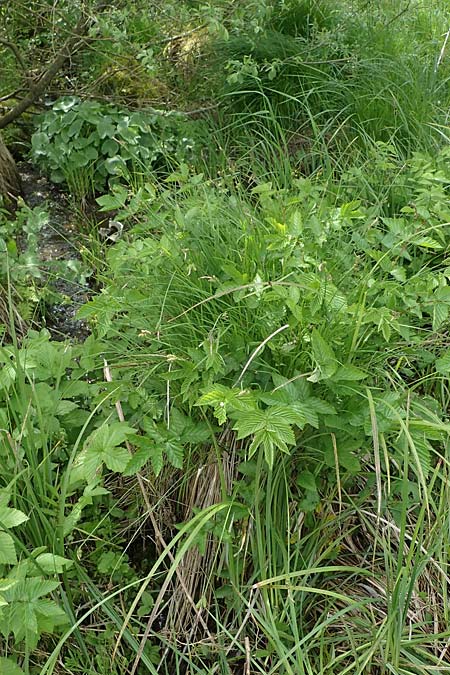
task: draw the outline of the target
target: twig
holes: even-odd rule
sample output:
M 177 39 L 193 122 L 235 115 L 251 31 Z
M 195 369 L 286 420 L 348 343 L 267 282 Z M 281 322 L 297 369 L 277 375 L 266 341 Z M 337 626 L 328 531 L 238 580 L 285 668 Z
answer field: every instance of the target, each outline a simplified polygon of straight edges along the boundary
M 176 41 L 188 36 L 203 29 L 207 27 L 206 23 L 201 25 L 193 28 L 185 32 L 159 40 L 156 44 L 164 44 Z
M 396 21 L 409 10 L 411 4 L 411 0 L 408 0 L 406 7 L 399 11 L 395 16 L 385 23 L 385 27 L 387 27 Z
M 15 58 L 19 64 L 22 71 L 23 71 L 24 75 L 28 77 L 28 71 L 24 61 L 16 45 L 10 41 L 0 38 L 0 44 L 9 49 L 13 52 Z
M 16 96 L 24 91 L 25 90 L 21 87 L 17 89 L 9 94 L 3 95 L 5 96 L 0 97 L 0 102 L 3 102 L 16 97 Z
M 435 68 L 435 73 L 441 64 L 443 60 L 446 47 L 448 41 L 450 36 L 450 27 L 446 34 L 444 40 L 438 59 Z
M 289 327 L 289 324 L 285 324 L 277 329 L 264 340 L 253 352 L 250 357 L 246 363 L 234 385 L 235 388 L 242 379 L 246 371 L 254 359 L 264 348 L 267 343 L 275 336 L 281 332 Z
M 244 675 L 251 675 L 250 666 L 251 662 L 250 641 L 248 636 L 246 636 L 244 640 L 246 655 L 246 659 L 244 671 Z

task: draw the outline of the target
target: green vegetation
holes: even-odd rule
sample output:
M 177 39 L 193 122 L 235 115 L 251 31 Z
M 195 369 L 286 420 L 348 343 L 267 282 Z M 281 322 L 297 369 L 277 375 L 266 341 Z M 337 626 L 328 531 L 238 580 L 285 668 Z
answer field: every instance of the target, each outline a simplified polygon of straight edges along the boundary
M 40 49 L 51 58 L 51 28 L 62 41 L 85 7 L 94 17 L 87 48 L 77 50 L 43 106 L 8 131 L 7 140 L 27 146 L 27 158 L 64 191 L 79 223 L 79 260 L 51 265 L 39 259 L 39 239 L 50 218 L 48 208 L 21 204 L 15 214 L 2 213 L 0 224 L 0 497 L 0 675 L 124 674 L 419 675 L 450 672 L 449 640 L 450 354 L 450 237 L 449 58 L 446 35 L 450 14 L 444 3 L 302 0 L 199 3 L 191 0 L 154 6 L 138 2 L 108 8 L 62 2 L 53 24 L 45 18 L 46 0 L 35 0 L 28 15 L 19 6 L 0 10 L 9 37 L 31 65 Z M 90 328 L 89 338 L 55 340 L 45 326 L 46 308 L 58 295 L 50 280 L 56 275 L 82 274 L 92 279 L 90 297 L 76 313 Z M 5 96 L 20 69 L 14 50 L 5 45 Z

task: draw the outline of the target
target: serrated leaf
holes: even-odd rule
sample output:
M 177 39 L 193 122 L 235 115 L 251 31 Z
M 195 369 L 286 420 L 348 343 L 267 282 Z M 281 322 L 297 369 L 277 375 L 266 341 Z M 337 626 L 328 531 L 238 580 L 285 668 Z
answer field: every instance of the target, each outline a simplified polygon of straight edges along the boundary
M 338 363 L 333 350 L 328 344 L 317 330 L 313 330 L 311 337 L 311 341 L 314 357 L 318 365 L 320 375 L 319 379 L 327 379 L 334 375 L 338 368 Z
M 356 475 L 361 471 L 361 466 L 359 460 L 352 450 L 341 445 L 338 445 L 338 458 L 339 464 L 352 473 Z
M 404 267 L 396 267 L 392 269 L 391 268 L 390 273 L 397 281 L 401 282 L 405 282 L 406 280 L 406 271 Z
M 97 473 L 101 467 L 103 462 L 101 453 L 89 449 L 87 450 L 83 450 L 76 458 L 71 471 L 71 484 L 84 479 L 89 483 L 94 481 Z
M 368 377 L 368 374 L 356 367 L 350 364 L 339 367 L 336 372 L 332 377 L 332 381 L 359 381 L 364 379 Z
M 226 422 L 229 408 L 238 410 L 246 407 L 246 401 L 250 400 L 246 392 L 236 389 L 231 389 L 219 384 L 215 384 L 212 388 L 206 391 L 198 400 L 195 404 L 196 406 L 211 405 L 213 406 L 214 415 L 221 426 Z
M 0 592 L 4 593 L 3 592 L 8 590 L 18 583 L 18 579 L 2 578 L 0 580 Z
M 182 469 L 183 465 L 184 449 L 182 445 L 173 441 L 166 442 L 164 447 L 167 458 L 170 463 L 176 468 Z
M 77 479 L 84 478 L 89 482 L 93 482 L 97 472 L 104 463 L 110 471 L 120 472 L 124 471 L 130 459 L 130 454 L 128 450 L 120 445 L 131 435 L 135 433 L 135 430 L 125 424 L 119 422 L 108 425 L 104 424 L 93 432 L 86 441 L 84 450 L 79 454 L 74 464 L 73 471 L 72 482 Z
M 152 467 L 156 477 L 159 475 L 162 469 L 163 465 L 163 456 L 162 447 L 155 444 L 151 457 L 151 461 Z
M 56 416 L 64 416 L 68 414 L 74 410 L 78 408 L 78 404 L 72 401 L 63 399 L 58 401 L 55 413 Z
M 308 399 L 307 400 L 299 402 L 292 404 L 292 408 L 299 413 L 300 416 L 304 417 L 306 423 L 310 424 L 313 428 L 318 428 L 319 424 L 318 416 L 317 412 L 315 408 Z
M 333 284 L 327 283 L 325 288 L 324 297 L 324 301 L 328 308 L 338 312 L 342 311 L 347 309 L 347 301 L 345 297 Z
M 85 445 L 93 452 L 100 453 L 104 452 L 123 443 L 131 433 L 135 433 L 135 430 L 124 423 L 119 422 L 115 422 L 110 424 L 104 424 L 93 432 L 91 434 L 87 440 Z
M 11 603 L 19 601 L 20 602 L 30 602 L 38 599 L 56 590 L 61 584 L 57 581 L 43 579 L 42 577 L 31 577 L 29 578 L 21 579 L 11 588 L 4 592 L 6 600 Z
M 240 413 L 237 417 L 237 420 L 234 429 L 238 432 L 236 437 L 240 440 L 264 428 L 266 418 L 264 412 L 260 410 L 255 410 L 244 414 Z
M 55 627 L 68 623 L 68 618 L 64 610 L 54 601 L 46 598 L 40 600 L 33 605 L 38 619 L 38 623 L 39 633 L 45 632 L 50 633 L 54 632 Z
M 440 250 L 444 248 L 444 246 L 433 238 L 425 236 L 426 237 L 415 238 L 411 243 L 414 245 L 429 249 Z
M 73 566 L 73 561 L 58 555 L 50 553 L 42 553 L 36 557 L 36 561 L 45 573 L 50 574 L 61 574 L 64 570 L 68 569 Z
M 431 466 L 431 458 L 434 451 L 431 445 L 423 435 L 413 431 L 411 434 L 412 441 L 414 445 L 415 453 L 417 461 L 420 463 L 420 468 L 424 478 L 427 479 Z
M 336 414 L 336 410 L 334 406 L 326 401 L 322 399 L 315 397 L 308 397 L 304 403 L 312 406 L 317 413 L 325 415 L 331 415 Z
M 141 447 L 130 457 L 126 467 L 123 473 L 124 476 L 131 476 L 139 472 L 144 465 L 149 462 L 153 451 L 154 441 L 152 441 L 152 446 Z
M 120 473 L 124 472 L 130 459 L 131 455 L 127 448 L 120 446 L 116 446 L 114 447 L 108 447 L 102 454 L 102 458 L 105 464 L 108 469 L 115 472 Z
M 0 506 L 0 527 L 6 529 L 13 528 L 25 522 L 29 519 L 23 512 L 16 509 L 5 506 Z
M 15 638 L 16 644 L 28 636 L 33 640 L 38 634 L 38 626 L 36 614 L 32 603 L 24 602 L 14 602 L 6 608 L 5 612 L 6 616 L 5 627 L 8 633 L 13 633 Z
M 8 533 L 0 530 L 0 564 L 6 564 L 13 565 L 17 564 L 17 560 L 14 541 L 13 537 Z
M 435 367 L 437 372 L 441 373 L 448 376 L 450 373 L 450 350 L 446 350 L 441 356 L 440 358 L 436 360 Z
M 240 439 L 253 435 L 253 439 L 249 449 L 249 458 L 253 455 L 258 448 L 262 447 L 266 461 L 271 469 L 273 465 L 275 450 L 277 448 L 286 453 L 290 452 L 288 446 L 295 444 L 295 436 L 290 424 L 299 416 L 296 412 L 288 407 L 289 406 L 278 406 L 268 407 L 265 411 L 255 410 L 237 415 L 234 428 L 237 432 L 237 438 Z
M 434 331 L 438 330 L 447 319 L 449 312 L 449 305 L 447 304 L 436 302 L 433 306 L 433 327 L 432 325 Z

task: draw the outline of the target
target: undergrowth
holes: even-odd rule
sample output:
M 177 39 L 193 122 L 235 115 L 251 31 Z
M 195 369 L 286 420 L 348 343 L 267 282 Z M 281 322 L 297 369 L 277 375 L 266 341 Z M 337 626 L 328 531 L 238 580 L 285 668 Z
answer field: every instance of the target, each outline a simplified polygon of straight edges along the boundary
M 209 17 L 188 58 L 172 50 L 160 72 L 173 84 L 183 82 L 202 99 L 208 87 L 217 94 L 217 105 L 194 125 L 202 141 L 186 152 L 185 124 L 151 120 L 154 127 L 170 134 L 170 153 L 164 153 L 164 138 L 147 137 L 146 115 L 96 103 L 64 98 L 45 113 L 34 141 L 35 159 L 84 199 L 95 194 L 99 218 L 117 226 L 114 236 L 85 238 L 82 253 L 100 288 L 78 313 L 92 333 L 83 343 L 54 342 L 46 330 L 15 331 L 13 285 L 23 286 L 22 265 L 31 260 L 43 212 L 22 207 L 14 224 L 2 224 L 5 329 L 0 356 L 0 672 L 6 675 L 68 673 L 156 674 L 419 675 L 450 672 L 448 614 L 449 325 L 450 291 L 449 225 L 450 157 L 446 117 L 448 64 L 440 56 L 444 10 L 416 2 L 414 12 L 404 3 L 288 2 L 256 3 L 227 14 L 227 2 L 209 10 L 188 2 L 178 16 Z M 18 228 L 28 241 L 23 254 L 13 244 Z M 114 157 L 123 163 L 121 174 L 106 169 Z M 112 11 L 107 30 L 113 31 L 118 15 Z M 174 73 L 176 58 L 183 60 L 182 73 Z M 161 22 L 178 15 L 170 7 Z

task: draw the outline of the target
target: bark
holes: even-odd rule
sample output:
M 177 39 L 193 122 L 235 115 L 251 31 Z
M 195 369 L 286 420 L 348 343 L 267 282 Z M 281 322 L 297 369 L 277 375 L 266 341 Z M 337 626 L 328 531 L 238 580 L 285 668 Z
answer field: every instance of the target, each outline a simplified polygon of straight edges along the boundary
M 0 136 L 0 196 L 3 198 L 6 205 L 14 203 L 16 199 L 21 193 L 21 183 L 19 174 L 13 158 Z

